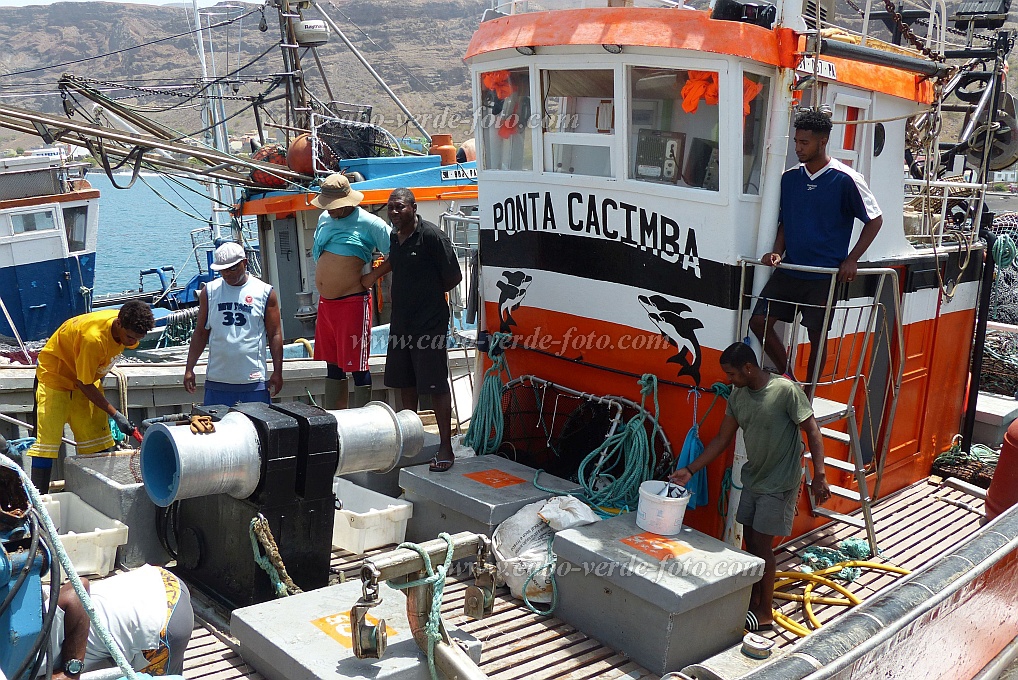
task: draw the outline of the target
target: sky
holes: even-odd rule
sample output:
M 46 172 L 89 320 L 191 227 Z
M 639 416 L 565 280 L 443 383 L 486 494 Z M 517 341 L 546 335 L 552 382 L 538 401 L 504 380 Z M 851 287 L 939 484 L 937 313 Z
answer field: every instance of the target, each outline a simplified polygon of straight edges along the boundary
M 0 0 L 0 7 L 22 7 L 34 5 L 45 5 L 52 4 L 54 0 Z M 130 4 L 148 4 L 152 5 L 175 4 L 181 4 L 178 2 L 173 2 L 146 0 L 111 0 L 119 3 Z M 199 7 L 212 6 L 220 0 L 198 0 Z M 89 2 L 94 0 L 58 0 L 62 1 Z M 190 5 L 190 1 L 188 0 L 186 4 Z

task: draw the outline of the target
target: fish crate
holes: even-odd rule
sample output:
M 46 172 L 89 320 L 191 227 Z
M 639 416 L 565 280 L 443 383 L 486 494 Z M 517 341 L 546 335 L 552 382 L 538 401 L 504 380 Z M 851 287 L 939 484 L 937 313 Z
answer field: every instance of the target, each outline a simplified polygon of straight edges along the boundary
M 362 554 L 371 549 L 403 542 L 406 534 L 408 520 L 413 516 L 413 504 L 405 500 L 393 498 L 337 477 L 334 481 L 333 490 L 339 502 L 335 515 L 332 542 L 334 546 L 356 554 Z
M 111 572 L 114 567 L 117 549 L 128 542 L 128 526 L 101 513 L 69 491 L 41 496 L 41 501 L 56 527 L 59 538 L 78 575 L 105 576 Z

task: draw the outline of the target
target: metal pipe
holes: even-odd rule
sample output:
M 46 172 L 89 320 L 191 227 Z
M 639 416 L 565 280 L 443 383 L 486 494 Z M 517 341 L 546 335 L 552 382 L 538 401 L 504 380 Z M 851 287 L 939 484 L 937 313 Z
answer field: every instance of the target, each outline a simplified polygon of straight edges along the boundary
M 251 495 L 257 487 L 261 477 L 261 459 L 255 426 L 248 417 L 239 412 L 230 412 L 215 424 L 215 433 L 193 434 L 187 426 L 168 426 L 162 423 L 155 423 L 146 431 L 141 448 L 141 469 L 146 492 L 156 505 L 166 507 L 178 500 L 225 493 L 240 500 Z
M 379 582 L 398 578 L 424 570 L 425 566 L 423 560 L 417 552 L 406 548 L 400 548 L 378 555 L 365 558 L 362 574 L 369 573 Z M 479 542 L 486 540 L 484 536 L 470 532 L 459 532 L 451 536 L 453 544 L 453 561 L 476 555 Z M 428 555 L 433 564 L 444 560 L 448 544 L 442 539 L 434 539 L 419 545 Z
M 393 469 L 403 456 L 414 457 L 424 446 L 424 427 L 419 417 L 414 411 L 406 410 L 396 413 L 387 403 L 374 401 L 361 408 L 329 411 L 336 419 L 339 438 L 339 461 L 335 475 L 342 475 L 368 471 L 386 472 Z
M 455 641 L 449 637 L 444 625 L 440 620 L 441 640 L 435 642 L 434 655 L 435 664 L 442 676 L 450 680 L 486 680 L 487 676 Z M 433 595 L 433 586 L 425 585 L 406 590 L 408 623 L 414 639 L 422 651 L 427 651 L 428 637 L 425 628 L 430 615 Z
M 409 122 L 415 126 L 424 136 L 428 144 L 431 145 L 431 137 L 423 126 L 396 95 L 334 21 L 326 13 L 316 0 L 311 0 L 311 2 L 336 34 L 352 52 L 375 80 L 390 97 L 397 106 L 408 118 Z
M 862 46 L 826 39 L 822 39 L 819 53 L 829 56 L 849 59 L 901 69 L 928 76 L 939 76 L 948 71 L 948 67 L 942 64 L 928 60 L 915 58 Z
M 16 425 L 24 427 L 30 431 L 35 431 L 35 427 L 26 423 L 4 414 L 0 414 L 0 420 Z M 77 446 L 77 443 L 65 437 L 61 437 L 62 442 L 71 446 Z

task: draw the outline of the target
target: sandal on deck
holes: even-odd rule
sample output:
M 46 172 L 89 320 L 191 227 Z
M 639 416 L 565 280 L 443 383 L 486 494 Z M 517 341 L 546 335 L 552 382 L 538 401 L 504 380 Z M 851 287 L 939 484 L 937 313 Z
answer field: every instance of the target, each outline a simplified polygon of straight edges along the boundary
M 444 460 L 440 459 L 436 456 L 429 461 L 429 472 L 446 472 L 452 468 L 455 461 L 455 459 L 449 460 Z
M 754 632 L 769 631 L 773 630 L 773 623 L 761 624 L 754 613 L 751 611 L 747 611 L 745 625 L 745 629 L 750 632 Z

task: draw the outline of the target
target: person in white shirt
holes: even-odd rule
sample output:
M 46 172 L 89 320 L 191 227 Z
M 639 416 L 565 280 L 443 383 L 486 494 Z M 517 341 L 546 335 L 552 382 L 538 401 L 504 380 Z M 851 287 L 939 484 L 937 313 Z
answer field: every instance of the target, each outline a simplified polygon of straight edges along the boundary
M 134 669 L 152 675 L 182 675 L 184 656 L 195 623 L 188 588 L 176 576 L 161 568 L 147 565 L 135 570 L 92 582 L 82 579 L 98 617 Z M 57 604 L 58 608 L 50 634 L 51 655 L 55 680 L 76 679 L 83 672 L 113 666 L 112 657 L 90 621 L 80 600 L 69 583 L 60 588 Z

